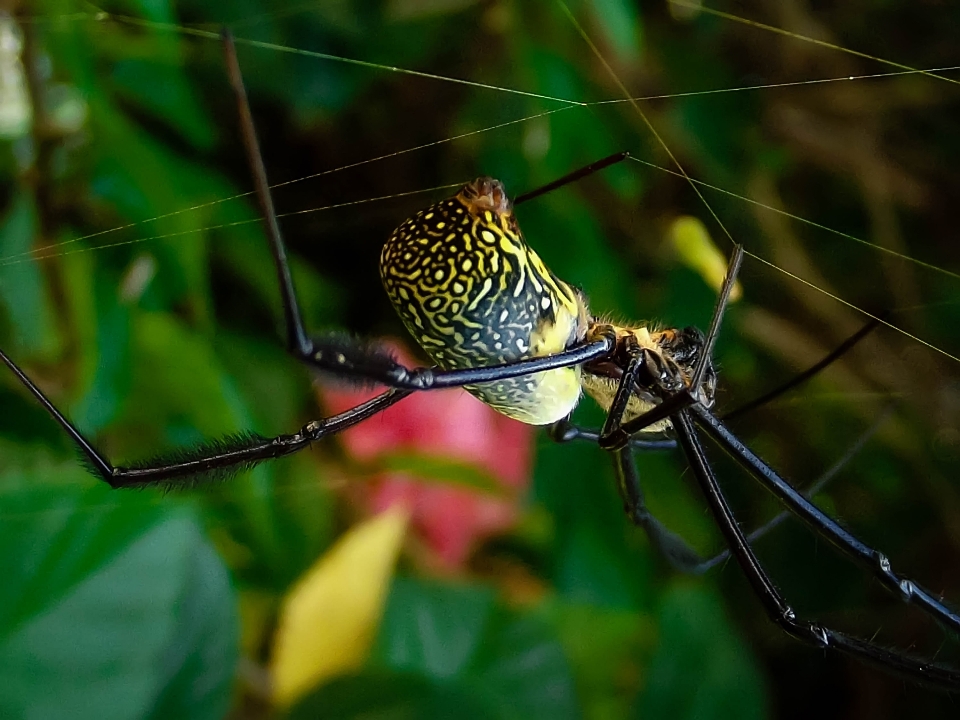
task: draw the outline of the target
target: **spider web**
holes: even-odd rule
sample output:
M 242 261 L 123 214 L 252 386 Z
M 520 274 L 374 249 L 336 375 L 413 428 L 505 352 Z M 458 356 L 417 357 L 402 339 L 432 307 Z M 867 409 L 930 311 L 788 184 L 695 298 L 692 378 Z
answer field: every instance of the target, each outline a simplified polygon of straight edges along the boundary
M 670 128 L 670 117 L 684 124 L 683 107 L 670 108 L 670 102 L 748 99 L 761 93 L 790 93 L 788 100 L 823 89 L 875 87 L 884 83 L 912 82 L 945 94 L 958 92 L 955 67 L 914 68 L 894 58 L 879 57 L 836 42 L 760 24 L 753 19 L 677 2 L 676 9 L 690 11 L 689 23 L 715 21 L 750 25 L 760 39 L 786 35 L 797 66 L 788 80 L 750 82 L 771 75 L 750 67 L 740 81 L 723 86 L 680 88 L 668 93 L 635 94 L 615 67 L 616 55 L 602 22 L 580 9 L 575 13 L 561 2 L 554 7 L 567 31 L 560 44 L 579 45 L 576 55 L 597 74 L 597 84 L 609 94 L 601 99 L 558 92 L 549 94 L 462 76 L 444 75 L 255 39 L 257 28 L 284 17 L 309 12 L 307 6 L 235 21 L 239 44 L 259 53 L 297 56 L 319 69 L 326 64 L 345 64 L 374 78 L 409 77 L 447 93 L 467 88 L 494 102 L 520 99 L 536 103 L 537 112 L 515 112 L 507 119 L 381 153 L 375 153 L 289 179 L 278 179 L 273 186 L 282 202 L 286 191 L 355 170 L 415 159 L 454 146 L 520 138 L 523 154 L 535 157 L 538 134 L 554 117 L 575 116 L 599 136 L 608 131 L 601 123 L 607 114 L 636 115 L 636 138 L 626 143 L 633 156 L 622 173 L 635 174 L 640 168 L 676 179 L 669 191 L 686 195 L 673 207 L 701 217 L 719 243 L 743 242 L 764 284 L 780 288 L 780 306 L 792 296 L 814 320 L 804 331 L 791 326 L 795 319 L 758 310 L 744 326 L 752 339 L 801 369 L 867 318 L 879 316 L 891 332 L 900 333 L 874 352 L 911 354 L 913 364 L 955 376 L 958 350 L 948 340 L 924 327 L 923 313 L 937 314 L 940 307 L 955 312 L 960 275 L 920 244 L 905 241 L 895 216 L 875 217 L 878 239 L 817 218 L 814 208 L 793 208 L 778 188 L 770 188 L 763 178 L 714 179 L 699 166 L 688 172 L 672 148 L 679 143 L 689 157 L 690 128 Z M 199 235 L 257 225 L 256 215 L 228 222 L 203 223 L 217 205 L 249 202 L 250 193 L 240 193 L 190 207 L 172 206 L 167 213 L 0 256 L 0 266 L 8 274 L 44 259 L 140 246 L 146 250 L 166 242 L 188 247 Z M 217 51 L 216 21 L 185 26 L 112 14 L 93 8 L 70 15 L 32 18 L 33 23 L 56 31 L 78 31 L 96 39 L 105 25 L 120 26 L 128 31 L 178 36 L 209 54 Z M 290 220 L 338 211 L 337 217 L 410 198 L 402 207 L 414 209 L 458 186 L 474 172 L 472 168 L 448 182 L 330 203 L 304 203 L 302 193 L 281 217 Z M 893 294 L 884 308 L 870 306 L 836 282 L 836 272 L 801 245 L 814 232 L 818 250 L 830 243 L 862 251 L 853 261 L 859 273 L 890 280 Z M 848 372 L 843 377 L 846 398 L 879 392 Z M 837 56 L 846 61 L 852 55 L 856 61 L 843 76 L 823 72 Z M 158 233 L 149 231 L 166 220 L 189 216 L 185 229 Z M 146 272 L 142 255 L 126 277 L 137 293 L 137 269 Z M 589 278 L 567 277 L 603 299 L 603 289 L 588 286 Z M 865 170 L 839 167 L 834 174 L 856 174 L 863 183 Z M 671 319 L 672 309 L 664 306 L 654 309 L 658 316 Z M 747 213 L 757 218 L 752 228 L 738 221 Z M 886 367 L 874 374 L 896 374 L 898 367 Z M 905 392 L 886 383 L 888 395 Z M 883 208 L 872 208 L 875 216 L 883 216 Z M 689 320 L 703 324 L 703 316 Z
M 634 174 L 641 168 L 677 179 L 667 191 L 686 195 L 659 216 L 686 211 L 701 218 L 719 243 L 742 242 L 766 283 L 781 287 L 781 303 L 794 297 L 820 327 L 797 331 L 784 316 L 757 310 L 744 328 L 755 340 L 801 369 L 867 318 L 878 318 L 900 337 L 873 351 L 884 356 L 905 352 L 928 373 L 955 375 L 958 351 L 951 339 L 926 328 L 922 313 L 955 312 L 959 274 L 911 236 L 907 243 L 898 217 L 881 207 L 887 197 L 921 192 L 910 186 L 913 178 L 898 178 L 906 189 L 865 189 L 876 237 L 851 231 L 811 214 L 817 209 L 796 209 L 767 178 L 713 179 L 707 166 L 688 171 L 671 148 L 680 145 L 689 157 L 690 132 L 682 126 L 684 107 L 669 108 L 670 101 L 708 102 L 763 93 L 789 92 L 788 99 L 839 86 L 875 87 L 884 83 L 911 82 L 939 94 L 958 92 L 955 67 L 914 68 L 893 58 L 879 57 L 829 40 L 762 25 L 752 19 L 684 3 L 674 5 L 696 17 L 688 21 L 748 24 L 760 39 L 786 36 L 798 67 L 793 79 L 774 82 L 749 82 L 636 96 L 615 67 L 615 50 L 597 22 L 591 27 L 561 2 L 554 7 L 568 31 L 557 45 L 579 43 L 579 60 L 599 76 L 591 95 L 600 87 L 613 91 L 604 100 L 558 92 L 547 94 L 465 77 L 439 74 L 255 39 L 257 27 L 310 9 L 293 7 L 270 15 L 238 20 L 238 43 L 263 56 L 295 54 L 312 65 L 343 64 L 378 79 L 399 76 L 417 79 L 417 88 L 436 87 L 447 93 L 466 87 L 493 103 L 522 99 L 521 111 L 536 102 L 537 112 L 514 112 L 511 118 L 439 137 L 273 183 L 282 203 L 285 191 L 351 171 L 418 159 L 451 146 L 501 142 L 535 158 L 546 124 L 558 116 L 575 117 L 598 136 L 612 134 L 602 123 L 608 114 L 637 115 L 636 138 L 611 140 L 616 149 L 624 142 L 634 156 L 619 173 Z M 164 241 L 188 245 L 200 235 L 258 224 L 256 215 L 222 223 L 203 223 L 203 216 L 217 205 L 250 202 L 247 192 L 188 207 L 171 206 L 167 213 L 0 256 L 5 275 L 44 259 L 132 246 L 148 248 Z M 110 14 L 95 8 L 70 15 L 31 18 L 30 22 L 59 31 L 102 34 L 104 26 L 124 27 L 129 31 L 179 36 L 210 53 L 217 43 L 216 21 L 181 25 Z M 289 220 L 331 211 L 368 212 L 367 207 L 409 198 L 413 209 L 458 186 L 472 174 L 471 169 L 458 176 L 447 173 L 448 182 L 330 203 L 304 203 L 301 193 L 281 217 Z M 889 282 L 892 290 L 883 307 L 868 305 L 875 299 L 858 297 L 837 282 L 837 270 L 801 246 L 813 234 L 818 250 L 832 243 L 845 248 L 843 260 L 878 283 Z M 150 230 L 168 219 L 178 219 L 189 216 L 185 229 L 157 233 Z M 848 396 L 872 392 L 848 372 L 843 379 Z M 867 183 L 868 164 L 833 171 Z M 855 64 L 841 64 L 849 73 L 832 76 L 820 69 L 853 56 Z M 602 300 L 607 296 L 586 278 L 566 276 Z M 815 127 L 800 142 L 827 144 L 815 134 L 823 129 Z M 669 306 L 654 307 L 656 315 L 674 323 Z M 549 256 L 551 248 L 528 229 L 534 244 Z M 756 219 L 753 228 L 738 222 L 747 213 Z M 903 373 L 902 368 L 886 367 L 874 375 Z M 666 123 L 672 118 L 680 120 L 680 131 Z M 136 289 L 136 272 L 127 277 Z M 703 323 L 703 316 L 688 321 Z
M 900 57 L 883 58 L 800 32 L 764 55 L 739 52 L 741 76 L 719 83 L 706 82 L 658 91 L 669 70 L 654 66 L 647 76 L 630 74 L 602 22 L 578 5 L 569 14 L 557 4 L 551 28 L 566 28 L 556 47 L 578 58 L 578 71 L 592 80 L 586 97 L 560 90 L 544 94 L 521 84 L 497 84 L 497 67 L 446 75 L 257 40 L 259 31 L 284 13 L 240 19 L 235 25 L 255 92 L 269 83 L 269 59 L 263 69 L 256 58 L 294 55 L 320 72 L 327 64 L 347 64 L 390 100 L 405 101 L 391 81 L 402 77 L 431 100 L 468 92 L 469 101 L 503 105 L 493 120 L 439 133 L 430 125 L 420 141 L 399 147 L 388 139 L 370 151 L 329 167 L 322 163 L 290 178 L 273 177 L 286 232 L 297 249 L 323 268 L 325 253 L 338 269 L 355 249 L 338 240 L 368 231 L 359 218 L 393 218 L 393 224 L 482 171 L 508 175 L 518 191 L 572 169 L 550 167 L 543 148 L 557 141 L 553 119 L 576 118 L 589 148 L 628 149 L 635 157 L 610 175 L 591 180 L 521 218 L 529 239 L 561 276 L 584 286 L 599 311 L 660 318 L 672 324 L 706 323 L 711 293 L 704 285 L 690 308 L 677 308 L 668 287 L 650 276 L 686 272 L 667 250 L 668 220 L 685 214 L 699 217 L 722 250 L 729 251 L 729 240 L 745 244 L 752 260 L 744 272 L 745 306 L 733 309 L 726 329 L 779 361 L 783 378 L 809 365 L 871 316 L 882 316 L 888 325 L 866 352 L 835 369 L 832 382 L 797 400 L 782 401 L 780 409 L 799 416 L 792 428 L 799 434 L 834 392 L 850 418 L 864 420 L 895 396 L 908 408 L 883 440 L 901 457 L 914 458 L 932 497 L 954 499 L 955 489 L 938 495 L 949 482 L 922 458 L 931 439 L 955 448 L 958 441 L 956 388 L 960 347 L 942 328 L 956 315 L 960 284 L 956 252 L 943 251 L 942 200 L 909 172 L 899 172 L 898 162 L 922 170 L 936 148 L 914 165 L 884 153 L 901 128 L 884 127 L 884 87 L 901 103 L 915 102 L 934 126 L 943 107 L 956 107 L 956 68 L 914 66 Z M 138 298 L 148 286 L 132 272 L 154 256 L 163 272 L 165 253 L 190 252 L 202 235 L 228 239 L 233 231 L 258 225 L 249 193 L 220 192 L 212 201 L 183 208 L 173 187 L 166 212 L 0 257 L 3 279 L 44 266 L 42 259 L 91 256 L 109 265 L 116 256 L 129 265 L 130 298 Z M 780 152 L 765 146 L 770 165 L 803 165 L 788 184 L 755 168 L 733 178 L 703 150 L 693 109 L 713 102 L 760 103 L 771 95 L 774 119 L 755 114 L 757 143 L 776 125 L 782 134 Z M 592 276 L 551 246 L 555 227 L 541 217 L 582 192 L 599 208 L 610 201 L 611 250 L 630 268 L 614 278 Z M 92 9 L 63 19 L 35 18 L 36 23 L 66 23 L 96 39 L 106 36 L 97 24 L 123 27 L 149 43 L 150 33 L 180 37 L 192 56 L 217 57 L 216 17 L 188 26 L 103 15 Z M 771 365 L 747 356 L 739 343 L 720 338 L 721 377 L 741 399 L 773 383 L 757 380 Z M 835 207 L 810 206 L 817 193 L 790 195 L 820 181 L 841 194 L 854 185 L 863 200 L 864 223 L 840 219 Z M 387 189 L 328 202 L 319 199 L 350 172 L 377 173 Z M 878 107 L 877 125 L 864 128 L 864 146 L 844 148 L 833 129 L 848 129 L 863 105 Z M 436 182 L 412 184 L 396 168 L 454 158 Z M 354 272 L 371 277 L 357 306 L 376 292 L 376 265 L 368 262 Z M 348 224 L 312 250 L 300 237 Z M 277 126 L 260 128 L 268 152 L 284 141 Z M 624 219 L 611 196 L 635 200 L 633 220 Z M 234 220 L 209 222 L 219 206 L 239 206 Z M 759 46 L 783 37 L 773 30 L 753 26 Z M 687 23 L 740 23 L 703 12 Z M 757 57 L 772 57 L 784 53 L 776 70 L 756 64 Z M 839 108 L 818 113 L 811 107 L 830 98 Z M 863 279 L 890 292 L 861 294 Z M 491 170 L 462 160 L 481 156 L 491 161 Z M 167 230 L 163 221 L 186 218 L 183 229 Z M 918 237 L 928 226 L 942 230 L 935 240 Z M 778 447 L 759 438 L 768 458 L 777 455 Z M 639 280 L 651 281 L 652 290 L 635 290 Z M 545 165 L 526 174 L 517 165 Z M 399 125 L 417 121 L 396 116 Z M 461 157 L 450 148 L 467 148 Z M 828 23 L 813 30 L 830 32 Z
M 857 56 L 887 71 L 795 81 L 737 86 L 634 97 L 587 32 L 564 3 L 556 3 L 623 96 L 617 99 L 590 101 L 570 97 L 546 95 L 515 88 L 441 75 L 239 37 L 238 44 L 271 52 L 297 54 L 319 62 L 346 63 L 376 73 L 394 73 L 486 90 L 492 95 L 505 94 L 542 100 L 553 105 L 552 109 L 426 143 L 273 184 L 275 191 L 290 185 L 449 143 L 454 143 L 517 124 L 528 124 L 566 110 L 629 104 L 643 120 L 647 130 L 665 153 L 667 162 L 659 163 L 640 156 L 630 159 L 659 172 L 677 174 L 684 179 L 703 204 L 704 214 L 713 218 L 718 232 L 734 242 L 746 242 L 733 236 L 713 208 L 708 192 L 725 194 L 745 203 L 834 235 L 838 239 L 867 246 L 880 255 L 884 254 L 956 281 L 960 275 L 953 270 L 791 212 L 687 174 L 663 137 L 645 116 L 641 103 L 657 100 L 751 92 L 836 83 L 848 83 L 919 75 L 943 84 L 959 84 L 950 74 L 959 67 L 917 68 L 820 39 L 809 37 L 693 3 L 673 2 L 674 7 L 694 14 L 703 13 L 750 25 L 764 32 L 782 34 L 799 43 L 809 43 L 829 51 Z M 0 257 L 0 267 L 82 252 L 167 239 L 258 222 L 254 219 L 200 227 L 178 232 L 121 239 L 110 239 L 123 231 L 139 228 L 172 216 L 199 211 L 251 195 L 244 193 L 195 206 L 173 210 L 169 213 L 61 241 L 42 248 Z M 857 305 L 856 299 L 849 300 L 814 278 L 807 278 L 780 265 L 776 260 L 748 250 L 748 256 L 779 273 L 863 314 L 958 363 L 960 359 L 947 347 L 921 337 Z M 89 25 L 112 22 L 216 42 L 218 33 L 195 26 L 179 26 L 120 15 L 92 11 L 70 15 L 32 18 L 35 24 L 83 23 Z M 455 188 L 459 182 L 439 186 L 405 191 L 329 205 L 314 206 L 281 214 L 281 218 Z M 260 17 L 235 23 L 241 27 L 264 22 L 269 18 Z M 303 11 L 296 8 L 274 14 L 281 17 Z

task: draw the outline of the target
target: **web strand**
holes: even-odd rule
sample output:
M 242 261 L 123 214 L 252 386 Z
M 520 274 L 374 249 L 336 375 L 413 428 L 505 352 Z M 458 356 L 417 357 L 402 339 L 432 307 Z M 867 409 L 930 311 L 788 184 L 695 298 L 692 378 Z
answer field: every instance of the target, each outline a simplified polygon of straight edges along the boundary
M 710 8 L 676 0 L 670 0 L 675 4 L 797 40 L 884 64 L 897 69 L 891 72 L 691 91 L 638 97 L 633 97 L 562 0 L 558 4 L 582 38 L 610 75 L 624 97 L 590 102 L 429 73 L 249 39 L 238 39 L 237 43 L 264 50 L 300 55 L 318 60 L 348 64 L 380 72 L 398 73 L 433 81 L 457 84 L 491 92 L 510 94 L 563 105 L 539 113 L 333 168 L 276 184 L 277 188 L 380 161 L 544 117 L 561 111 L 622 103 L 630 104 L 676 167 L 671 169 L 634 157 L 635 162 L 684 178 L 731 242 L 732 236 L 699 188 L 712 190 L 816 228 L 955 280 L 960 278 L 959 273 L 867 241 L 795 214 L 760 202 L 690 176 L 679 162 L 639 105 L 641 101 L 701 96 L 904 76 L 919 75 L 954 84 L 959 81 L 942 74 L 958 70 L 958 66 L 927 69 L 920 69 Z M 60 256 L 193 234 L 247 224 L 256 220 L 246 220 L 208 225 L 198 228 L 71 249 L 66 246 L 175 216 L 247 197 L 250 192 L 234 195 L 69 240 L 59 244 L 0 258 L 0 267 Z M 116 22 L 153 30 L 216 41 L 218 33 L 201 28 L 155 22 L 98 11 L 94 12 L 29 18 L 25 21 L 53 25 L 62 22 Z M 872 317 L 861 308 L 753 253 L 748 253 L 751 257 L 831 298 Z M 435 191 L 440 188 L 428 188 L 302 210 L 287 215 L 301 214 Z M 885 321 L 889 327 L 957 361 L 955 356 Z

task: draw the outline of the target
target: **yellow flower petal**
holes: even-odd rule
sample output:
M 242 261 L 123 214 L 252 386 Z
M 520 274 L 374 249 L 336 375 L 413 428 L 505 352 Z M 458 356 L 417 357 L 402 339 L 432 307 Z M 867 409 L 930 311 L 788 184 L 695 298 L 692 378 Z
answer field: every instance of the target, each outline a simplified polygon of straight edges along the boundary
M 286 708 L 306 693 L 332 677 L 357 669 L 364 663 L 378 627 L 394 567 L 403 539 L 409 515 L 407 510 L 395 507 L 348 531 L 298 582 L 285 599 L 276 636 L 271 668 L 275 703 Z
M 707 229 L 699 219 L 689 216 L 681 216 L 672 223 L 670 231 L 671 240 L 683 263 L 699 274 L 712 289 L 719 291 L 724 278 L 727 266 L 727 260 L 713 242 Z M 741 284 L 736 282 L 729 300 L 734 301 L 740 298 L 742 294 Z

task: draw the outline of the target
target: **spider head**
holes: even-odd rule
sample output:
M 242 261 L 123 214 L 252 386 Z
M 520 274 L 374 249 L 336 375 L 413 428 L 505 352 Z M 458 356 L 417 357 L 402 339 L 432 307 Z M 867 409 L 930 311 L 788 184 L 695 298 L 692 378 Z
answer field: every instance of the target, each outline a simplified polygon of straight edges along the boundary
M 692 326 L 681 329 L 663 331 L 659 337 L 659 343 L 661 350 L 669 361 L 680 370 L 679 375 L 685 384 L 691 380 L 704 350 L 705 338 L 703 332 L 697 328 Z M 699 400 L 707 408 L 712 407 L 714 403 L 717 381 L 717 374 L 711 358 L 707 358 L 705 370 L 699 392 Z
M 638 352 L 643 352 L 635 386 L 624 412 L 624 420 L 629 421 L 642 415 L 671 395 L 689 387 L 704 348 L 704 335 L 696 328 L 654 330 L 647 327 L 627 327 L 597 319 L 590 324 L 586 338 L 590 341 L 613 336 L 615 347 L 609 356 L 586 363 L 583 367 L 582 382 L 584 390 L 605 410 L 610 410 L 624 374 Z M 713 406 L 717 379 L 712 363 L 708 361 L 697 397 L 700 403 L 708 408 Z M 671 424 L 668 419 L 645 427 L 642 432 L 655 433 L 665 432 Z

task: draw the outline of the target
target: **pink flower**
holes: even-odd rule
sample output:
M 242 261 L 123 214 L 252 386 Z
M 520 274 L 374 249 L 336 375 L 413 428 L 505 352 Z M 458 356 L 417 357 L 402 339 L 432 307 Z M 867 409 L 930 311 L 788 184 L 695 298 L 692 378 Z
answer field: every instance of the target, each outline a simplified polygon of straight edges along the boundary
M 463 487 L 422 480 L 403 472 L 383 471 L 376 476 L 367 499 L 369 510 L 377 513 L 397 502 L 402 502 L 412 509 L 412 525 L 444 566 L 456 567 L 465 561 L 478 541 L 509 528 L 517 520 L 516 500 L 528 482 L 531 468 L 534 428 L 503 416 L 460 389 L 415 393 L 377 416 L 342 433 L 340 439 L 349 453 L 358 460 L 372 463 L 387 453 L 410 452 L 470 464 L 486 473 L 511 492 L 508 500 Z M 359 390 L 323 386 L 320 394 L 331 412 L 341 412 L 382 392 L 382 388 Z M 394 351 L 399 361 L 412 368 L 418 365 L 398 343 L 387 344 Z

